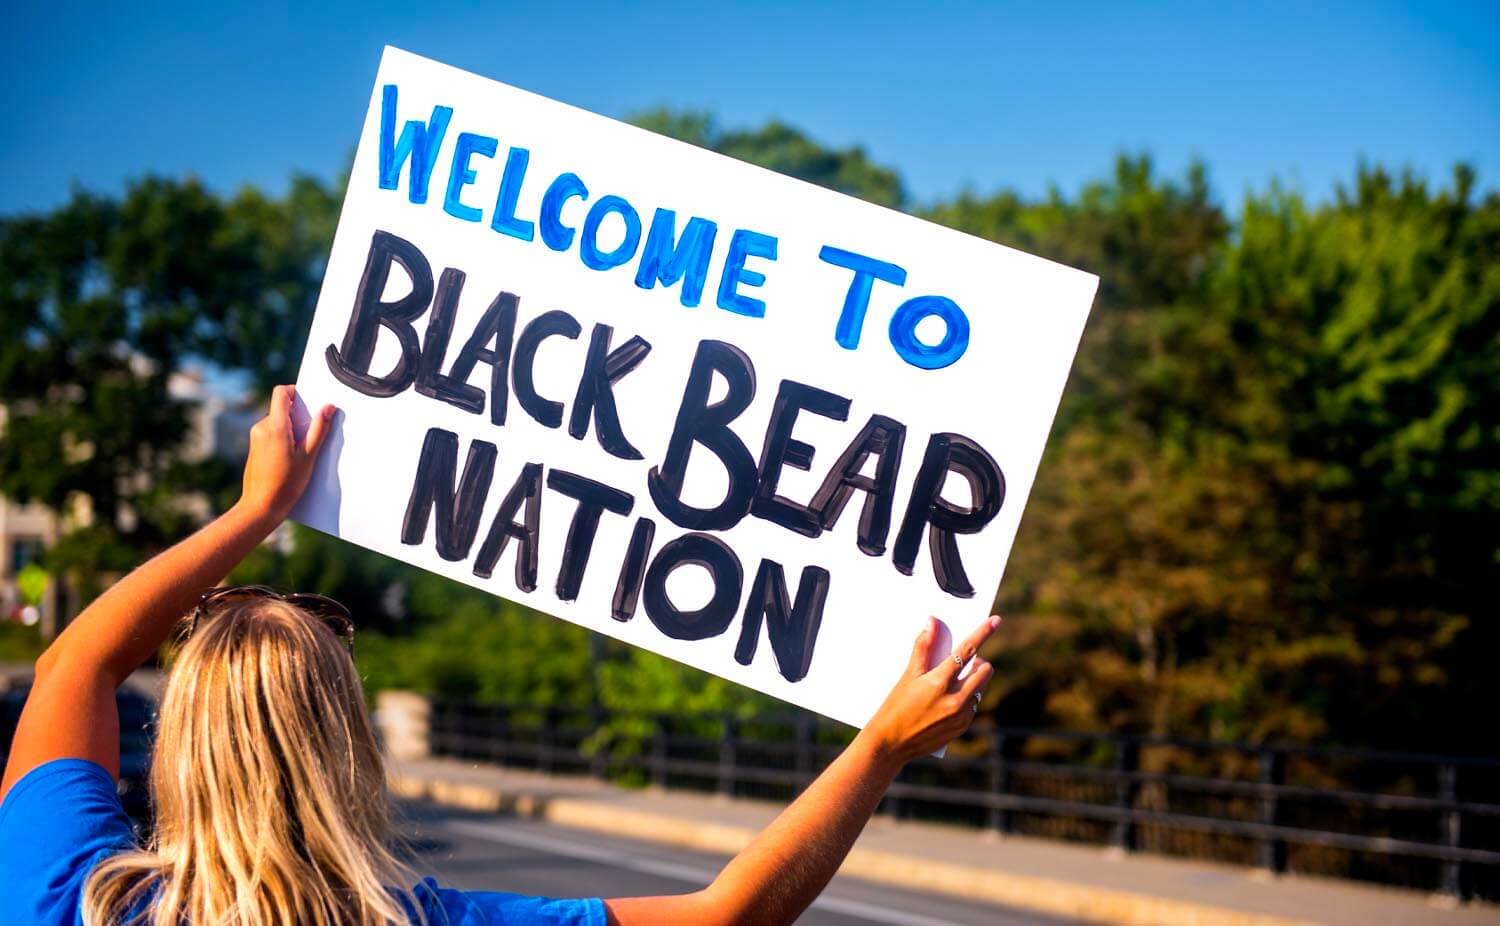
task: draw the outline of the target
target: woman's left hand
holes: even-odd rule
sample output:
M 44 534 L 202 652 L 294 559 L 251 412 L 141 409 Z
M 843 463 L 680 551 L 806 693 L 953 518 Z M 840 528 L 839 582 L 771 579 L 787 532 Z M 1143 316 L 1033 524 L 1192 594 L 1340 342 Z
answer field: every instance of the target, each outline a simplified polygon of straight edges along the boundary
M 307 486 L 315 461 L 337 410 L 333 405 L 324 405 L 312 419 L 305 435 L 299 441 L 290 418 L 296 386 L 280 385 L 273 390 L 268 414 L 251 428 L 249 453 L 244 473 L 241 503 L 258 515 L 278 522 L 285 519 Z

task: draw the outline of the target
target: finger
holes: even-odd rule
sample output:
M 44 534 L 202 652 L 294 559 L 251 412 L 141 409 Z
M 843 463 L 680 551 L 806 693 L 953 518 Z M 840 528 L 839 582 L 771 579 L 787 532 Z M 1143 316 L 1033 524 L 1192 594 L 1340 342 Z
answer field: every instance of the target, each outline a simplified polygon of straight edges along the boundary
M 928 617 L 923 628 L 916 637 L 907 670 L 907 676 L 914 676 L 923 674 L 927 669 L 933 643 L 936 637 L 936 626 L 934 618 Z
M 295 394 L 294 387 L 290 385 L 278 385 L 273 390 L 267 417 L 273 427 L 290 429 L 290 415 L 292 403 Z
M 303 449 L 305 454 L 315 457 L 319 451 L 328 433 L 337 410 L 335 406 L 329 404 L 323 406 L 318 413 L 311 421 L 303 442 Z
M 944 660 L 933 671 L 940 674 L 950 684 L 976 654 L 979 648 L 1001 623 L 998 615 L 991 615 L 954 648 L 949 658 Z
M 958 692 L 961 697 L 974 702 L 977 710 L 978 695 L 982 696 L 994 674 L 993 666 L 986 660 L 982 658 L 976 658 L 968 673 L 962 680 Z

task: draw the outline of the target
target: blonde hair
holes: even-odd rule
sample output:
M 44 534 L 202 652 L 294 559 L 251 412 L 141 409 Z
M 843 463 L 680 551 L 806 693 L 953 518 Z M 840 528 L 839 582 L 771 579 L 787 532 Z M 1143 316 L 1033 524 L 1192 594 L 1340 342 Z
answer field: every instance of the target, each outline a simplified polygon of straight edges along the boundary
M 390 847 L 390 817 L 381 758 L 366 715 L 360 682 L 349 653 L 327 626 L 291 604 L 268 598 L 231 602 L 205 619 L 177 655 L 161 703 L 150 785 L 155 814 L 155 832 L 145 849 L 123 852 L 102 862 L 89 877 L 82 897 L 86 926 L 205 924 L 331 926 L 384 926 L 422 916 L 404 888 L 414 882 Z

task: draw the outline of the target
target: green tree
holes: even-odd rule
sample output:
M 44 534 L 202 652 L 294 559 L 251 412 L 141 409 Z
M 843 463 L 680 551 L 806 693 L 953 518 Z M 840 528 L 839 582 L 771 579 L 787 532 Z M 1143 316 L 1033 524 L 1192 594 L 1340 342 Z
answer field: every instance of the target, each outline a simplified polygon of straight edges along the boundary
M 235 467 L 216 460 L 185 461 L 191 409 L 173 382 L 186 366 L 246 372 L 257 386 L 294 379 L 337 207 L 333 194 L 312 180 L 296 179 L 287 197 L 273 200 L 251 189 L 226 202 L 195 182 L 145 178 L 117 200 L 79 192 L 53 213 L 0 218 L 0 391 L 5 403 L 4 429 L 0 436 L 0 494 L 75 515 L 76 528 L 48 552 L 48 564 L 90 596 L 102 575 L 129 567 L 152 550 L 180 536 L 202 516 L 190 499 L 205 493 L 219 503 L 234 488 Z
M 892 208 L 904 208 L 907 198 L 902 181 L 895 171 L 872 162 L 862 147 L 831 149 L 820 144 L 798 129 L 774 120 L 757 129 L 723 130 L 710 114 L 659 109 L 634 115 L 630 121 L 643 128 L 790 176 Z
M 1101 283 L 1002 588 L 1002 611 L 1014 616 L 997 646 L 1003 711 L 1014 721 L 1166 731 L 1182 719 L 1183 684 L 1206 668 L 1187 650 L 1205 620 L 1252 619 L 1267 612 L 1258 572 L 1235 535 L 1237 524 L 1257 512 L 1253 485 L 1240 478 L 1237 461 L 1212 441 L 1201 441 L 1184 396 L 1202 388 L 1193 359 L 1204 348 L 1200 306 L 1210 284 L 1210 271 L 1228 243 L 1230 224 L 1210 194 L 1202 166 L 1192 166 L 1183 182 L 1158 177 L 1149 158 L 1120 156 L 1110 179 L 1089 184 L 1073 200 L 1056 191 L 1034 204 L 1006 192 L 983 200 L 969 193 L 929 211 L 932 220 L 1098 273 Z
M 1462 704 L 1497 696 L 1496 683 L 1473 660 L 1496 643 L 1487 590 L 1495 576 L 1496 473 L 1496 200 L 1474 201 L 1471 174 L 1460 169 L 1451 188 L 1434 193 L 1416 180 L 1365 169 L 1335 203 L 1310 207 L 1298 196 L 1277 190 L 1248 200 L 1233 235 L 1196 168 L 1183 184 L 1155 179 L 1144 159 L 1121 159 L 1111 183 L 1091 185 L 1076 200 L 963 197 L 932 212 L 935 219 L 1096 271 L 1104 280 L 1013 555 L 1001 602 L 1013 619 L 1002 652 L 1002 711 L 1014 720 L 1261 739 L 1326 740 L 1461 749 Z
M 1495 701 L 1500 687 L 1483 660 L 1500 642 L 1492 590 L 1500 569 L 1500 329 L 1500 196 L 1475 197 L 1473 172 L 1460 166 L 1448 186 L 1435 190 L 1413 176 L 1364 167 L 1331 204 L 1310 209 L 1296 196 L 1276 190 L 1246 202 L 1239 244 L 1228 257 L 1215 290 L 1215 310 L 1233 336 L 1245 371 L 1224 407 L 1221 427 L 1250 446 L 1276 500 L 1277 532 L 1291 548 L 1278 569 L 1282 646 L 1254 650 L 1248 661 L 1257 703 L 1282 701 L 1301 706 L 1310 729 L 1358 742 L 1453 748 L 1463 743 L 1468 706 Z

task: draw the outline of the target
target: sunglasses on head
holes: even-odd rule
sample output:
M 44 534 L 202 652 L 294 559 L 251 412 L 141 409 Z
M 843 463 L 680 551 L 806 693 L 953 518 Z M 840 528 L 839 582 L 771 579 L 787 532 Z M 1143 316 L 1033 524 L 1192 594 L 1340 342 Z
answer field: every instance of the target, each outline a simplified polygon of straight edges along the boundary
M 351 613 L 344 605 L 329 597 L 313 593 L 296 593 L 284 594 L 264 585 L 216 587 L 205 592 L 191 613 L 184 638 L 191 637 L 201 621 L 227 606 L 237 602 L 261 599 L 277 600 L 294 606 L 318 619 L 340 639 L 352 655 L 353 651 L 355 627 Z

